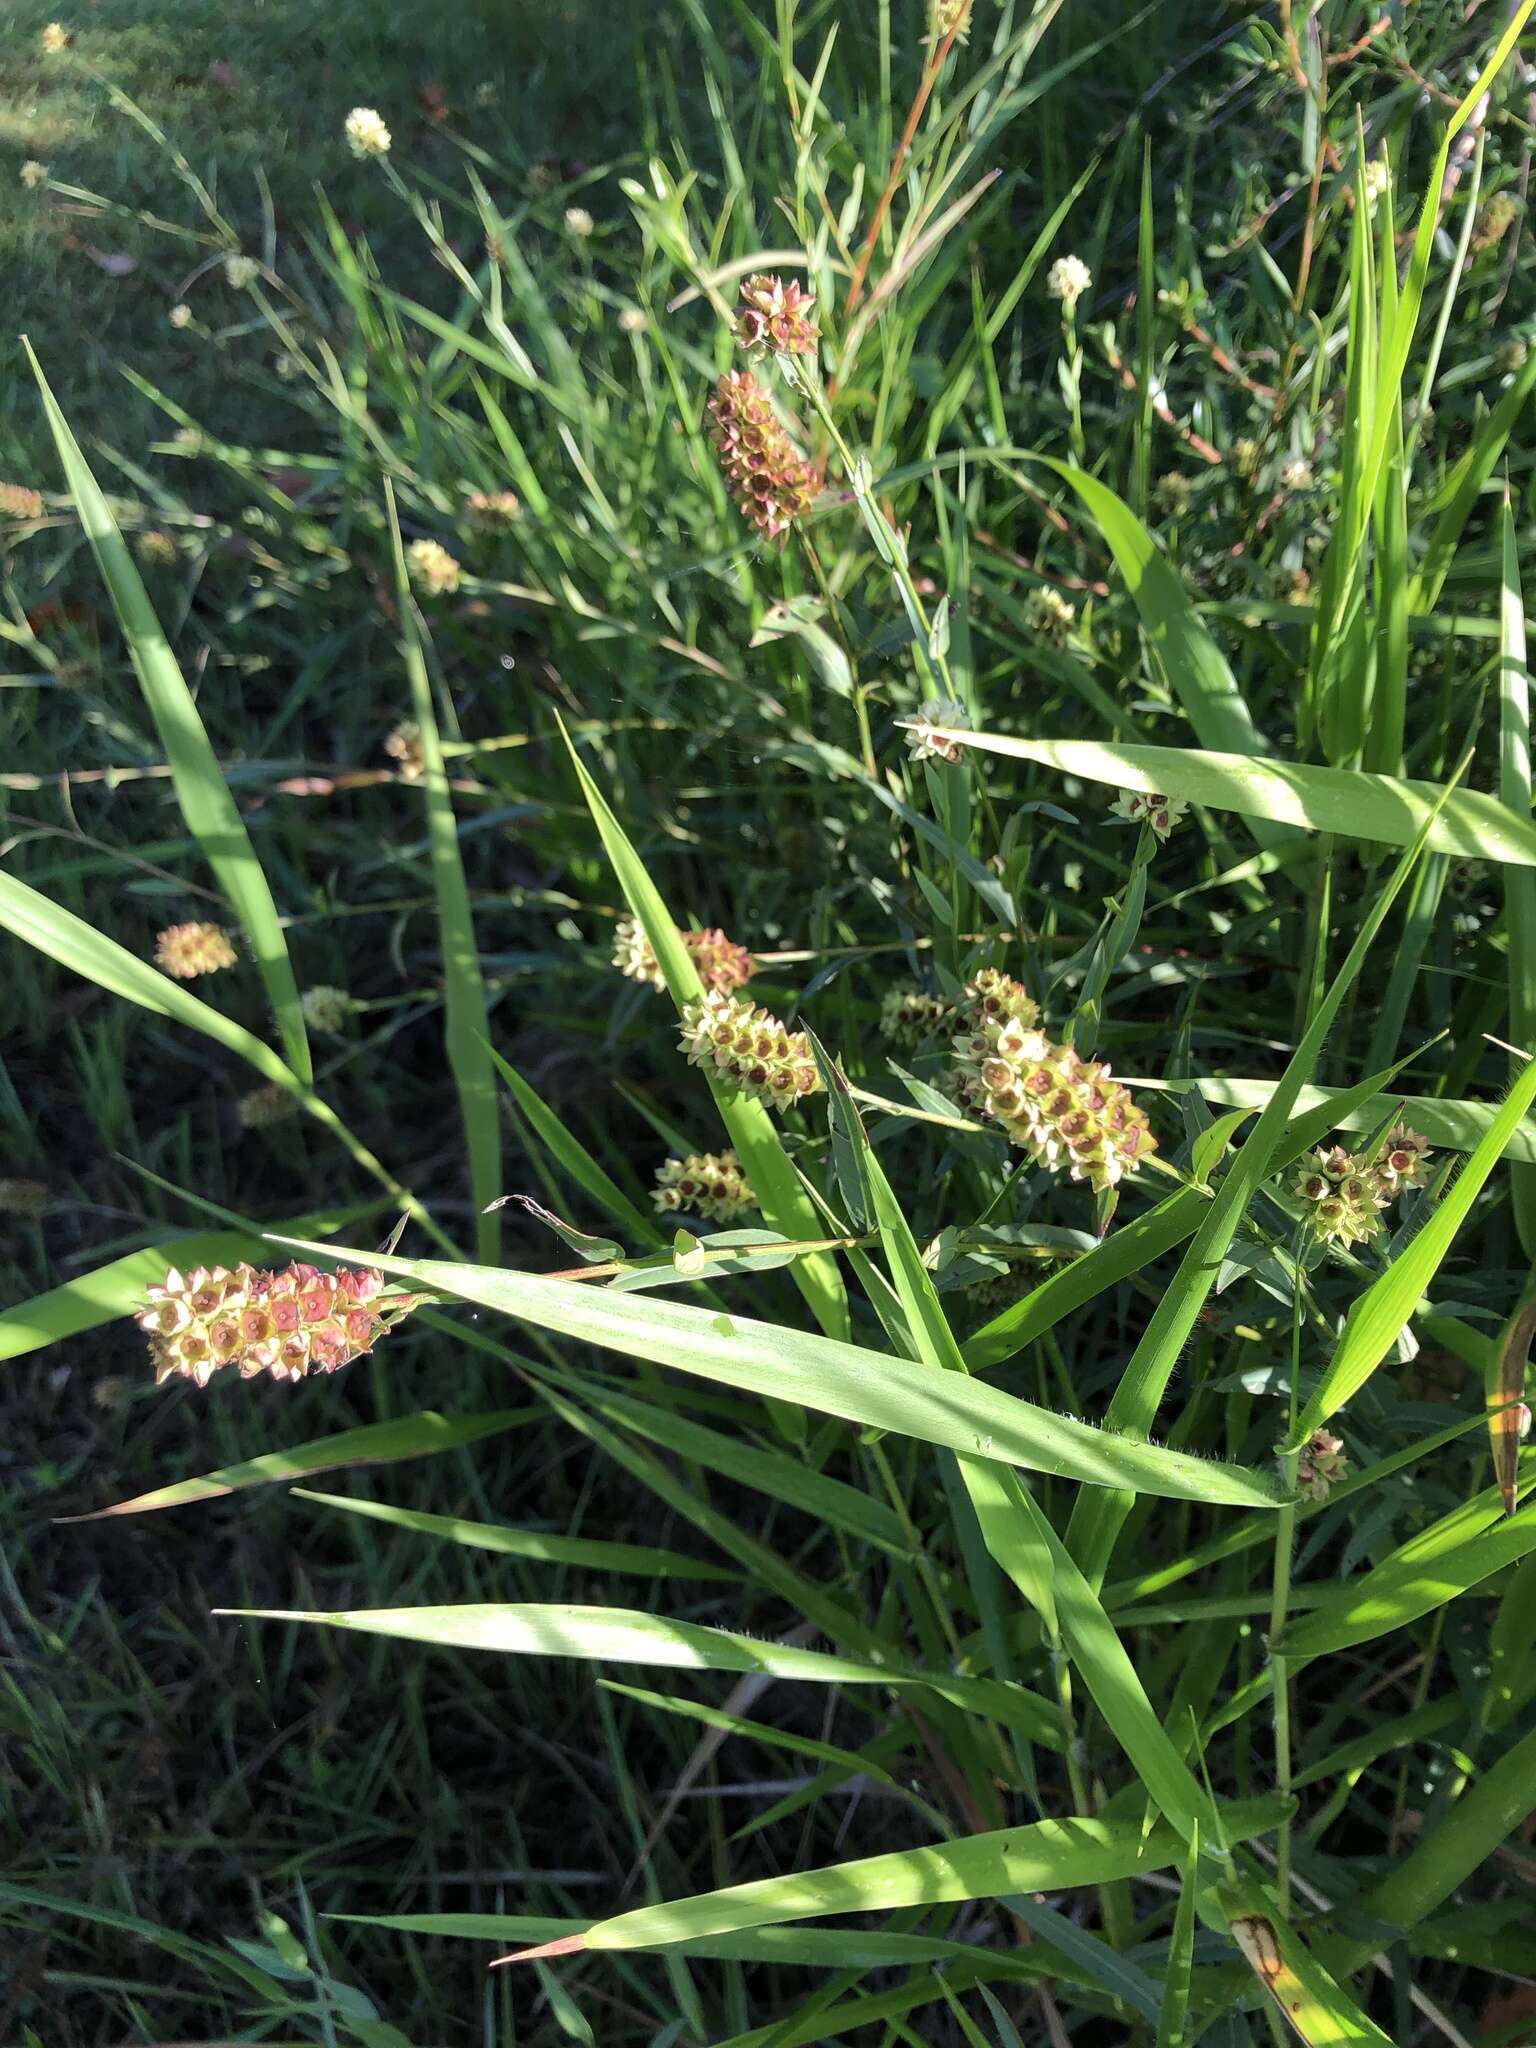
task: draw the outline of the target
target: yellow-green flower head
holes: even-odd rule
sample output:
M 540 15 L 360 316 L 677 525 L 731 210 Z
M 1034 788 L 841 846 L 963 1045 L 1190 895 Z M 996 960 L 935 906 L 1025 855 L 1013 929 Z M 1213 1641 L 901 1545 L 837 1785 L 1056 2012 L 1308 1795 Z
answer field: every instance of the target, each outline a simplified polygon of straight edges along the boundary
M 1408 1189 L 1421 1187 L 1427 1184 L 1432 1171 L 1429 1160 L 1432 1148 L 1426 1138 L 1400 1121 L 1386 1137 L 1374 1163 L 1375 1176 L 1383 1195 L 1389 1200 Z
M 1187 814 L 1189 804 L 1183 799 L 1160 793 L 1128 791 L 1123 791 L 1110 807 L 1114 814 L 1127 822 L 1149 824 L 1159 841 L 1165 841 Z
M 934 0 L 933 32 L 936 43 L 950 38 L 963 45 L 968 39 L 972 0 Z
M 299 1108 L 296 1098 L 286 1089 L 275 1083 L 268 1083 L 248 1092 L 240 1098 L 237 1106 L 240 1125 L 245 1130 L 265 1129 L 288 1121 L 297 1116 Z
M 956 766 L 964 759 L 965 749 L 961 742 L 942 737 L 938 728 L 971 730 L 971 718 L 963 705 L 948 699 L 934 698 L 923 701 L 915 721 L 904 729 L 904 738 L 915 762 L 935 757 Z
M 1475 251 L 1482 252 L 1498 244 L 1518 217 L 1520 209 L 1518 202 L 1512 193 L 1504 191 L 1492 196 L 1483 207 L 1477 219 L 1470 245 Z
M 963 1006 L 973 1026 L 978 1030 L 985 1024 L 1011 1020 L 1027 1028 L 1037 1025 L 1040 1015 L 1039 1007 L 1018 980 L 993 967 L 987 967 L 978 971 L 965 986 L 962 997 Z
M 1092 274 L 1085 262 L 1074 254 L 1068 254 L 1054 261 L 1047 275 L 1047 291 L 1049 296 L 1070 309 L 1092 286 Z
M 472 524 L 490 530 L 508 530 L 522 518 L 522 504 L 516 493 L 508 490 L 487 493 L 477 490 L 469 493 L 465 503 L 466 515 Z
M 436 540 L 424 538 L 413 541 L 406 550 L 407 561 L 412 580 L 427 594 L 434 597 L 452 594 L 459 588 L 462 567 L 457 559 Z
M 1282 463 L 1278 473 L 1278 483 L 1283 491 L 1295 493 L 1310 489 L 1314 482 L 1314 471 L 1310 460 L 1303 456 L 1293 456 Z
M 219 926 L 205 922 L 190 922 L 166 928 L 156 938 L 155 963 L 162 971 L 180 980 L 188 980 L 235 966 L 237 959 L 236 952 L 227 935 Z
M 396 762 L 402 779 L 412 781 L 420 779 L 425 769 L 425 758 L 420 725 L 414 720 L 405 720 L 395 726 L 384 741 L 384 752 Z
M 392 140 L 390 130 L 376 110 L 366 107 L 356 107 L 347 115 L 344 125 L 344 134 L 347 144 L 353 155 L 361 159 L 384 156 L 389 152 Z
M 260 266 L 255 259 L 242 253 L 235 253 L 226 257 L 223 265 L 226 281 L 234 290 L 247 290 L 256 283 L 260 273 Z
M 61 23 L 54 21 L 44 26 L 40 33 L 40 42 L 44 54 L 58 54 L 67 49 L 72 39 L 71 32 Z
M 729 1150 L 721 1154 L 688 1155 L 685 1159 L 668 1158 L 657 1171 L 652 1200 L 660 1213 L 688 1213 L 722 1224 L 730 1224 L 757 1207 L 735 1151 Z
M 17 520 L 34 520 L 42 517 L 44 510 L 44 502 L 40 493 L 32 487 L 8 483 L 0 483 L 0 515 Z
M 34 159 L 28 159 L 21 165 L 19 175 L 21 183 L 28 189 L 35 189 L 46 184 L 49 178 L 49 166 L 44 162 Z
M 1230 456 L 1233 467 L 1239 477 L 1249 481 L 1257 474 L 1262 458 L 1262 446 L 1256 438 L 1244 436 L 1237 439 L 1231 445 Z
M 951 1007 L 942 999 L 910 985 L 890 989 L 882 999 L 880 1023 L 882 1034 L 891 1044 L 910 1049 L 917 1047 L 946 1027 L 952 1016 Z
M 322 984 L 307 989 L 301 997 L 301 1009 L 306 1025 L 321 1034 L 335 1036 L 343 1033 L 357 1006 L 352 997 L 338 987 Z
M 1363 176 L 1368 206 L 1373 214 L 1381 198 L 1391 185 L 1391 173 L 1389 164 L 1384 157 L 1373 157 L 1365 164 Z
M 1292 1190 L 1306 1206 L 1307 1222 L 1314 1235 L 1324 1242 L 1346 1246 L 1368 1240 L 1380 1229 L 1380 1212 L 1389 1197 L 1382 1192 L 1378 1176 L 1356 1156 L 1337 1146 L 1313 1153 Z
M 798 282 L 756 272 L 745 279 L 740 288 L 740 306 L 736 337 L 739 346 L 750 353 L 770 349 L 786 354 L 815 355 L 820 332 L 814 315 L 815 297 L 804 291 Z
M 733 371 L 721 377 L 709 406 L 711 433 L 726 478 L 745 518 L 770 540 L 778 539 L 807 509 L 816 495 L 816 476 L 811 464 L 796 450 L 774 412 L 767 394 L 749 372 Z
M 1145 1116 L 1104 1062 L 1085 1060 L 1070 1046 L 1056 1044 L 1019 1016 L 987 1021 L 954 1042 L 965 1103 L 1000 1124 L 1012 1142 L 1048 1171 L 1063 1171 L 1101 1191 L 1134 1172 L 1158 1148 Z
M 141 531 L 136 538 L 136 549 L 141 559 L 149 565 L 164 566 L 175 562 L 177 558 L 177 545 L 174 535 L 164 529 L 150 528 Z
M 34 1219 L 45 1211 L 50 1200 L 48 1188 L 41 1182 L 23 1178 L 0 1178 L 0 1214 Z
M 168 321 L 172 328 L 179 331 L 184 330 L 191 325 L 194 317 L 191 306 L 181 300 L 170 307 L 167 316 Z
M 1296 1472 L 1296 1484 L 1299 1492 L 1311 1500 L 1326 1501 L 1332 1486 L 1347 1476 L 1348 1463 L 1341 1440 L 1321 1427 L 1312 1434 L 1299 1456 Z
M 749 1096 L 775 1107 L 786 1107 L 801 1096 L 817 1091 L 822 1086 L 809 1041 L 804 1033 L 791 1031 L 769 1012 L 716 989 L 684 1010 L 681 1028 L 681 1046 L 690 1064 L 711 1070 Z
M 1158 478 L 1155 488 L 1156 499 L 1160 509 L 1170 517 L 1180 517 L 1187 510 L 1191 491 L 1191 479 L 1182 472 L 1170 470 Z
M 1076 618 L 1075 608 L 1060 592 L 1049 586 L 1042 586 L 1031 592 L 1026 601 L 1026 615 L 1033 630 L 1042 637 L 1052 641 L 1062 641 L 1072 629 Z
M 595 222 L 590 212 L 584 207 L 573 205 L 566 209 L 563 217 L 565 229 L 574 237 L 583 240 L 591 236 L 594 232 Z
M 701 931 L 680 931 L 678 935 L 694 962 L 695 968 L 706 990 L 731 991 L 752 979 L 754 960 L 749 950 L 732 942 L 719 927 Z M 626 977 L 660 990 L 666 987 L 665 977 L 647 936 L 636 919 L 624 918 L 615 925 L 613 963 Z
M 370 1350 L 384 1318 L 378 1300 L 384 1285 L 381 1274 L 371 1269 L 345 1269 L 326 1275 L 309 1265 L 296 1263 L 274 1272 L 240 1264 L 234 1270 L 197 1268 L 185 1277 L 173 1267 L 160 1285 L 148 1288 L 148 1305 L 134 1318 L 149 1340 L 157 1384 L 178 1374 L 204 1387 L 219 1367 L 234 1364 L 246 1379 L 265 1372 L 278 1380 L 301 1380 L 310 1370 L 332 1372 Z M 390 1304 L 393 1314 L 404 1313 L 416 1304 L 408 1297 Z

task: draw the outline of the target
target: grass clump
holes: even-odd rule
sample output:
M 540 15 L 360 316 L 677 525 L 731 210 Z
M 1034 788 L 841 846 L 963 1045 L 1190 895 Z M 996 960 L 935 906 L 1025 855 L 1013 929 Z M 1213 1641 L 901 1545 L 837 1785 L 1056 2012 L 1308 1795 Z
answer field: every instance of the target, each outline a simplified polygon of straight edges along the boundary
M 3 1081 L 12 1487 L 4 1726 L 16 1746 L 0 2039 L 726 2042 L 1520 2038 L 1536 1711 L 1528 1411 L 1532 825 L 1522 560 L 1528 541 L 1525 16 L 1069 9 L 988 3 L 921 10 L 668 9 L 580 160 L 457 126 L 351 62 L 313 134 L 332 191 L 251 231 L 173 122 L 134 99 L 85 28 L 38 56 L 149 140 L 165 197 L 134 215 L 146 249 L 193 238 L 225 321 L 178 288 L 202 368 L 132 376 L 155 434 L 110 432 L 55 337 L 7 500 L 9 827 L 0 893 L 17 994 Z

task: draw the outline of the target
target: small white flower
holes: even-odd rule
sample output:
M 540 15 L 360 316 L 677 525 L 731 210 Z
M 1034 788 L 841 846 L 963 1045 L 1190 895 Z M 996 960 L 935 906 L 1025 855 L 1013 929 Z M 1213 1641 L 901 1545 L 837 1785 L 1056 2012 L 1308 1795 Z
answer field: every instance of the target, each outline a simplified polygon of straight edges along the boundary
M 19 173 L 21 183 L 30 190 L 47 184 L 50 174 L 48 165 L 38 160 L 27 160 L 21 165 Z
M 586 209 L 579 206 L 572 206 L 566 209 L 564 216 L 565 229 L 573 236 L 582 239 L 589 238 L 594 231 L 595 224 L 593 217 Z
M 256 281 L 260 273 L 260 267 L 255 259 L 247 255 L 238 253 L 227 256 L 224 261 L 224 272 L 227 283 L 235 290 L 249 289 Z
M 936 728 L 970 729 L 971 721 L 964 707 L 950 700 L 930 699 L 922 703 L 916 720 L 905 729 L 904 737 L 915 762 L 937 757 L 955 765 L 963 759 L 964 749 L 958 742 L 941 737 Z
M 618 316 L 618 325 L 623 332 L 630 334 L 640 334 L 648 329 L 648 317 L 640 308 L 631 306 L 623 309 Z
M 171 307 L 167 316 L 169 323 L 174 329 L 181 330 L 187 328 L 193 320 L 192 308 L 184 302 L 178 302 Z
M 59 54 L 67 48 L 71 39 L 70 32 L 63 24 L 55 21 L 47 24 L 41 31 L 40 40 L 43 51 L 48 54 Z
M 431 596 L 451 595 L 458 588 L 462 566 L 450 552 L 435 540 L 424 538 L 412 542 L 406 551 L 411 575 L 418 586 Z
M 391 132 L 378 112 L 372 108 L 359 106 L 353 109 L 346 118 L 344 125 L 345 139 L 354 156 L 360 159 L 385 156 L 390 150 L 392 141 Z
M 1072 308 L 1092 285 L 1092 275 L 1087 265 L 1075 253 L 1058 258 L 1052 265 L 1047 275 L 1047 290 L 1050 297 L 1059 301 L 1067 308 Z
M 1282 464 L 1278 473 L 1278 482 L 1283 491 L 1298 492 L 1309 489 L 1315 480 L 1311 462 L 1304 457 L 1296 456 Z
M 1369 159 L 1364 168 L 1364 185 L 1370 210 L 1374 213 L 1380 199 L 1390 186 L 1391 180 L 1390 166 L 1384 157 Z

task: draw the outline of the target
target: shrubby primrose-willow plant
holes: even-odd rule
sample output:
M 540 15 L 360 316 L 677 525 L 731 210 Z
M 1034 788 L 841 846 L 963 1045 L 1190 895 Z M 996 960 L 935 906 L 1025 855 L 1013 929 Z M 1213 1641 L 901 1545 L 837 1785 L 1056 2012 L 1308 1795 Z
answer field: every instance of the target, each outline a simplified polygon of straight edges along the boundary
M 848 815 L 897 820 L 886 873 L 848 869 L 887 920 L 874 938 L 835 892 L 803 993 L 780 990 L 781 950 L 753 953 L 683 915 L 699 869 L 663 851 L 654 877 L 619 820 L 645 779 L 615 776 L 615 802 L 597 785 L 602 748 L 543 732 L 542 770 L 585 803 L 627 906 L 614 967 L 665 992 L 678 1010 L 681 1059 L 662 1036 L 602 1048 L 651 1061 L 656 1125 L 718 1118 L 729 1149 L 674 1145 L 645 1207 L 602 1098 L 585 1125 L 606 1165 L 551 1105 L 508 1067 L 530 1144 L 618 1243 L 553 1219 L 583 1245 L 584 1278 L 479 1255 L 391 1176 L 311 1081 L 318 987 L 300 996 L 271 897 L 221 867 L 239 816 L 206 829 L 282 1032 L 283 1056 L 56 905 L 0 875 L 11 930 L 257 1066 L 252 1100 L 309 1115 L 448 1257 L 351 1254 L 354 1266 L 174 1270 L 137 1307 L 159 1379 L 329 1374 L 409 1307 L 443 1384 L 456 1311 L 561 1423 L 719 1548 L 737 1576 L 729 1602 L 675 1598 L 675 1559 L 645 1602 L 521 1601 L 283 1616 L 505 1654 L 771 1681 L 745 1730 L 729 1706 L 704 1713 L 735 1739 L 782 1745 L 822 1773 L 763 1825 L 797 1829 L 774 1873 L 750 1883 L 683 1855 L 651 1904 L 582 1919 L 438 1916 L 434 1931 L 529 1945 L 561 1977 L 562 2024 L 620 1956 L 671 2039 L 713 2037 L 697 1984 L 725 1956 L 839 1971 L 850 1995 L 764 2016 L 786 2040 L 891 2029 L 903 2038 L 1387 2041 L 1373 2014 L 1448 2031 L 1439 2001 L 1453 1950 L 1524 1966 L 1526 1949 L 1498 1858 L 1536 1775 L 1528 1452 L 1489 1486 L 1482 1422 L 1518 1408 L 1519 1345 L 1432 1298 L 1458 1229 L 1508 1192 L 1516 1237 L 1532 1256 L 1527 1158 L 1501 1164 L 1536 1095 L 1530 1064 L 1501 1103 L 1423 1094 L 1398 1118 L 1402 1020 L 1419 959 L 1375 1057 L 1347 1030 L 1392 916 L 1476 845 L 1508 882 L 1512 931 L 1536 860 L 1518 747 L 1503 746 L 1499 796 L 1461 789 L 1453 747 L 1434 781 L 1405 781 L 1401 407 L 1453 134 L 1403 274 L 1395 250 L 1391 184 L 1361 168 L 1336 316 L 1349 329 L 1347 463 L 1273 438 L 1229 458 L 1273 496 L 1354 480 L 1315 564 L 1315 613 L 1283 697 L 1248 700 L 1217 635 L 1249 630 L 1231 608 L 1201 609 L 1145 528 L 1153 390 L 1136 392 L 1126 494 L 1057 455 L 1028 466 L 1004 438 L 968 440 L 962 461 L 1089 525 L 1108 598 L 1017 607 L 1023 648 L 1077 705 L 1090 737 L 1044 729 L 1033 697 L 990 700 L 966 586 L 972 507 L 950 451 L 913 441 L 948 544 L 923 533 L 890 448 L 866 449 L 883 323 L 901 308 L 942 195 L 934 168 L 987 131 L 984 76 L 969 100 L 934 92 L 969 26 L 967 6 L 934 8 L 922 83 L 874 220 L 833 258 L 812 209 L 796 222 L 813 291 L 691 238 L 689 196 L 658 166 L 633 197 L 654 266 L 652 308 L 674 303 L 677 273 L 714 313 L 714 396 L 698 408 L 750 539 L 755 632 L 805 647 L 825 697 L 773 698 L 753 739 L 800 775 L 817 763 L 820 845 L 853 845 Z M 469 1143 L 487 1112 L 489 1016 L 413 589 L 455 593 L 455 555 L 430 534 L 407 543 L 385 518 L 412 714 L 387 747 L 433 831 L 449 1048 Z M 1230 1054 L 1160 925 L 1182 893 L 1301 989 L 1295 1028 L 1256 1079 L 1255 1030 Z M 1044 297 L 1060 304 L 1057 445 L 1081 453 L 1094 409 L 1074 308 L 1092 286 L 1086 260 L 1057 258 Z M 1449 1425 L 1396 1401 L 1385 1368 L 1424 1338 L 1468 1363 L 1473 1391 Z M 801 1816 L 855 1777 L 892 1795 L 871 1847 L 828 1830 L 826 1867 L 804 1867 Z M 80 456 L 55 426 L 124 618 L 142 635 L 142 593 Z M 1502 528 L 1501 719 L 1519 732 L 1519 578 Z M 540 518 L 472 519 L 467 492 L 421 498 L 417 522 L 464 520 L 533 551 Z M 1103 603 L 1119 603 L 1128 668 L 1153 651 L 1105 719 Z M 682 1679 L 628 1701 L 637 1740 L 696 1713 Z M 1449 497 L 1467 516 L 1515 421 L 1482 428 Z M 1395 1709 L 1360 1729 L 1353 1718 L 1371 1651 L 1413 1647 L 1387 1676 Z M 758 1491 L 774 1503 L 766 1533 L 741 1525 L 692 1476 Z M 1438 494 L 1418 561 L 1431 582 L 1456 551 Z M 622 638 L 568 577 L 576 646 Z M 1531 9 L 1517 8 L 1457 118 L 1465 125 Z M 1030 865 L 1058 826 L 1090 884 Z M 191 694 L 149 664 L 145 685 L 200 732 Z M 912 1061 L 881 1066 L 867 1051 L 875 1018 Z M 538 1333 L 531 1357 L 501 1347 L 500 1320 Z M 1428 1185 L 1442 1147 L 1465 1156 L 1439 1192 Z M 1139 303 L 1153 317 L 1150 204 Z M 1330 929 L 1328 910 L 1348 890 L 1358 929 Z M 956 1296 L 990 1312 L 962 1343 Z M 890 222 L 894 194 L 918 201 L 913 224 Z M 1469 1615 L 1471 1633 L 1443 1656 L 1441 1634 Z

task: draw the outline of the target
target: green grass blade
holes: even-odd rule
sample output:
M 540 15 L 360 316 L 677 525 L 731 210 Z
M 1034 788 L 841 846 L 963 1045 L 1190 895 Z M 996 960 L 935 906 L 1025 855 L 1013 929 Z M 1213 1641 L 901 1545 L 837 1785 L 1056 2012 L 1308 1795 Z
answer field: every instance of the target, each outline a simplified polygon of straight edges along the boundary
M 446 1250 L 456 1249 L 419 1202 L 353 1134 L 330 1107 L 267 1044 L 60 905 L 0 869 L 0 926 L 86 979 L 130 1002 L 200 1033 L 246 1060 L 266 1079 L 295 1096 L 307 1112 L 338 1138 L 354 1159 Z
M 1516 819 L 1529 822 L 1532 810 L 1531 731 L 1524 609 L 1512 507 L 1506 486 L 1500 519 L 1501 561 L 1499 698 L 1500 706 L 1500 798 Z M 1536 874 L 1511 868 L 1503 876 L 1508 952 L 1510 1040 L 1525 1051 L 1536 1051 Z M 1513 1212 L 1526 1260 L 1536 1263 L 1536 1168 L 1512 1164 L 1510 1178 Z
M 1181 1863 L 1184 1846 L 1175 1831 L 1161 1824 L 1072 1818 L 975 1835 L 933 1848 L 898 1851 L 815 1870 L 734 1886 L 697 1897 L 639 1909 L 602 1922 L 558 1945 L 561 1950 L 635 1950 L 825 1914 L 866 1912 L 1096 1885 Z M 1277 1823 L 1284 1803 L 1272 1798 L 1236 1803 L 1222 1810 L 1222 1824 L 1233 1842 L 1264 1833 Z
M 1494 1486 L 1415 1536 L 1382 1562 L 1333 1591 L 1285 1631 L 1278 1648 L 1288 1661 L 1336 1653 L 1403 1627 L 1536 1551 L 1536 1508 L 1528 1508 L 1507 1521 L 1500 1489 Z M 1536 1456 L 1525 1457 L 1523 1485 L 1527 1491 L 1536 1480 Z
M 1465 528 L 1536 386 L 1536 353 L 1530 354 L 1507 390 L 1476 429 L 1470 446 L 1451 470 L 1435 502 L 1441 507 L 1422 562 L 1410 585 L 1408 599 L 1411 614 L 1430 614 L 1436 607 Z
M 472 915 L 418 617 L 407 573 L 393 493 L 386 480 L 385 489 L 401 631 L 401 646 L 422 753 L 421 784 L 427 815 L 429 849 L 444 974 L 445 1046 L 460 1109 L 476 1225 L 476 1252 L 481 1261 L 495 1261 L 500 1251 L 500 1219 L 495 1207 L 502 1189 L 499 1101 L 489 1054 L 487 1005 Z
M 721 1082 L 711 1071 L 703 1071 L 766 1223 L 790 1238 L 816 1241 L 825 1235 L 822 1222 L 799 1180 L 766 1107 Z M 672 916 L 619 823 L 567 736 L 567 743 L 580 785 L 611 863 L 631 909 L 645 931 L 678 1010 L 703 994 L 698 976 Z M 847 1295 L 834 1257 L 819 1251 L 796 1261 L 790 1271 L 822 1329 L 831 1337 L 845 1337 L 849 1330 Z
M 531 1407 L 451 1419 L 430 1410 L 341 1432 L 170 1484 L 84 1515 L 62 1519 L 87 1522 L 210 1500 L 252 1487 L 292 1481 L 342 1467 L 390 1463 L 439 1454 L 539 1420 L 544 1410 Z
M 664 1241 L 654 1219 L 637 1208 L 586 1148 L 519 1073 L 492 1046 L 489 1057 L 513 1096 L 518 1110 L 561 1171 L 616 1223 L 627 1230 L 640 1244 L 655 1245 Z
M 1212 751 L 1092 742 L 1029 740 L 978 732 L 954 732 L 952 738 L 979 749 L 1043 763 L 1062 772 L 1119 789 L 1167 792 L 1208 808 L 1278 821 L 1335 836 L 1400 848 L 1409 845 L 1432 816 L 1428 847 L 1461 858 L 1536 867 L 1536 824 L 1513 816 L 1496 797 L 1433 783 L 1306 764 L 1256 760 Z
M 1185 2048 L 1191 2036 L 1186 2033 L 1195 1930 L 1195 1909 L 1198 1887 L 1199 1836 L 1197 1830 L 1190 1839 L 1170 1942 L 1155 2048 Z
M 24 341 L 75 506 L 109 593 L 169 765 L 180 810 L 238 918 L 268 993 L 289 1066 L 307 1084 L 312 1078 L 312 1066 L 299 994 L 282 926 L 271 892 L 187 685 L 107 503 L 28 343 Z
M 756 1394 L 770 1392 L 778 1399 L 856 1423 L 1101 1487 L 1122 1487 L 1172 1498 L 1273 1510 L 1283 1495 L 1270 1477 L 1114 1436 L 955 1373 L 940 1377 L 923 1365 L 827 1338 L 644 1295 L 615 1294 L 583 1284 L 512 1272 L 371 1253 L 370 1263 L 436 1293 L 479 1304 L 563 1336 Z
M 736 1582 L 740 1575 L 725 1568 L 673 1552 L 642 1545 L 566 1536 L 468 1520 L 461 1517 L 406 1509 L 389 1503 L 351 1496 L 334 1496 L 300 1487 L 293 1489 L 293 1496 L 469 1548 L 581 1569 L 663 1579 L 676 1578 Z
M 1418 862 L 1430 826 L 1424 825 L 1414 846 L 1402 856 L 1362 925 L 1345 960 L 1258 1119 L 1236 1155 L 1170 1286 L 1164 1291 L 1111 1400 L 1105 1426 L 1142 1435 L 1149 1432 L 1179 1356 L 1210 1293 L 1246 1208 L 1268 1174 L 1302 1087 L 1314 1069 L 1346 997 L 1359 976 L 1391 904 Z M 1130 1504 L 1126 1495 L 1080 1495 L 1068 1529 L 1067 1546 L 1093 1582 L 1101 1581 Z
M 1294 1449 L 1350 1400 L 1382 1362 L 1428 1289 L 1475 1200 L 1536 1097 L 1536 1059 L 1528 1062 L 1467 1162 L 1422 1229 L 1350 1310 L 1340 1341 L 1316 1391 L 1306 1403 L 1289 1445 Z
M 1361 1913 L 1396 1928 L 1411 1928 L 1452 1895 L 1478 1867 L 1497 1852 L 1531 1812 L 1536 1784 L 1536 1732 L 1534 1728 L 1487 1768 L 1442 1818 L 1424 1832 L 1414 1848 L 1360 1902 Z M 1367 1953 L 1378 1944 L 1358 1944 Z

